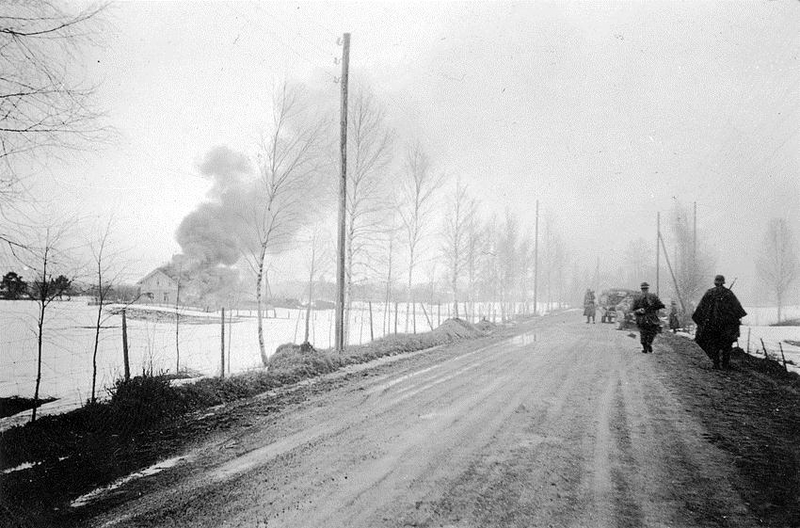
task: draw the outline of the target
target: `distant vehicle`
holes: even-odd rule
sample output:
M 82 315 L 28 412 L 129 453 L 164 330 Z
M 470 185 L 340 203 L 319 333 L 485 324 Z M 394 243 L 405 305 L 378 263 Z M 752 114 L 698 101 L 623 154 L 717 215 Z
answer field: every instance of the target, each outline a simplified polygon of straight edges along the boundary
M 624 301 L 629 303 L 637 292 L 636 291 L 622 288 L 611 288 L 601 292 L 599 299 L 599 306 L 601 313 L 601 323 L 612 323 L 616 322 L 620 314 L 617 313 L 617 306 Z

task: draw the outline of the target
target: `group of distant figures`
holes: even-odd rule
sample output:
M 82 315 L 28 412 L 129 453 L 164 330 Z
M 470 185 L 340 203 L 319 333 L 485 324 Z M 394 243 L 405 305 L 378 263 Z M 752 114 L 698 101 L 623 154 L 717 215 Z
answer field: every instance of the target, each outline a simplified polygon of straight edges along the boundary
M 714 287 L 706 291 L 693 313 L 691 317 L 696 326 L 695 340 L 712 361 L 715 369 L 729 369 L 733 343 L 738 340 L 741 319 L 747 315 L 733 292 L 725 286 L 725 277 L 718 274 L 714 280 Z M 620 328 L 623 328 L 626 313 L 632 313 L 640 333 L 642 353 L 653 353 L 652 344 L 656 335 L 663 330 L 658 312 L 666 307 L 656 294 L 649 292 L 649 284 L 644 282 L 640 284 L 641 293 L 635 296 L 630 306 L 617 306 L 617 316 L 620 321 Z M 586 322 L 594 324 L 596 308 L 595 294 L 591 289 L 587 289 L 584 299 L 584 314 Z M 683 326 L 676 302 L 672 300 L 668 320 L 668 326 L 674 333 Z

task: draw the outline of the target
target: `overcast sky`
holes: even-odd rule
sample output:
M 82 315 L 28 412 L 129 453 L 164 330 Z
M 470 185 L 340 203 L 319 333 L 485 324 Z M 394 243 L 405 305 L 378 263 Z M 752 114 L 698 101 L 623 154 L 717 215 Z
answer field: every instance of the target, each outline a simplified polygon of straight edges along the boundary
M 536 199 L 588 267 L 641 236 L 655 243 L 656 211 L 666 217 L 676 200 L 688 206 L 697 201 L 698 227 L 717 250 L 719 271 L 752 283 L 753 259 L 770 217 L 787 217 L 796 231 L 800 222 L 800 62 L 800 2 L 781 1 L 745 2 L 651 2 L 343 3 L 126 2 L 112 6 L 102 48 L 90 52 L 88 75 L 100 81 L 99 100 L 119 134 L 115 143 L 51 166 L 49 177 L 37 179 L 43 187 L 55 186 L 64 207 L 102 218 L 115 214 L 115 237 L 141 254 L 131 272 L 143 275 L 181 250 L 173 237 L 181 219 L 201 203 L 212 184 L 198 171 L 198 161 L 219 144 L 250 154 L 269 120 L 272 89 L 286 79 L 305 83 L 338 105 L 340 66 L 333 60 L 342 54 L 336 38 L 351 32 L 351 82 L 365 82 L 386 108 L 401 141 L 420 139 L 438 170 L 460 177 L 487 208 L 501 213 L 508 206 L 532 230 Z

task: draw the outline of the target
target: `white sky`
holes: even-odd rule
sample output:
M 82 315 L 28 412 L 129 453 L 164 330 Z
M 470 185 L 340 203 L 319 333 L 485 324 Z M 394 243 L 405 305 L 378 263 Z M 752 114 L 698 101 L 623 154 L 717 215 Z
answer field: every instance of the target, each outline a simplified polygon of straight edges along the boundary
M 304 81 L 339 104 L 337 36 L 351 32 L 351 81 L 364 80 L 387 109 L 402 141 L 420 139 L 438 169 L 462 179 L 489 210 L 512 208 L 532 230 L 536 199 L 588 267 L 641 236 L 654 243 L 657 210 L 665 222 L 674 201 L 698 204 L 698 227 L 717 248 L 720 272 L 753 283 L 753 259 L 770 217 L 787 217 L 798 233 L 800 204 L 800 2 L 649 2 L 343 3 L 125 2 L 114 6 L 104 48 L 90 53 L 89 75 L 100 80 L 99 100 L 120 135 L 114 144 L 49 167 L 51 176 L 38 182 L 63 197 L 62 206 L 104 219 L 114 213 L 116 239 L 142 256 L 130 272 L 142 276 L 180 250 L 173 236 L 182 218 L 202 201 L 211 183 L 199 175 L 196 162 L 210 149 L 221 144 L 250 154 L 269 119 L 271 89 L 285 79 Z

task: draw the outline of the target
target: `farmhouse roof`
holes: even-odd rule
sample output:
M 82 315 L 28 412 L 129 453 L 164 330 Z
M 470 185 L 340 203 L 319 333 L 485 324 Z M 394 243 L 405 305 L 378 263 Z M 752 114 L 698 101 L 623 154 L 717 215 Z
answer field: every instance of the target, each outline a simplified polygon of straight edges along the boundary
M 161 274 L 171 281 L 177 284 L 177 279 L 172 273 L 171 274 L 166 266 L 162 266 L 153 270 L 144 277 L 137 281 L 137 284 L 141 284 L 157 274 Z

